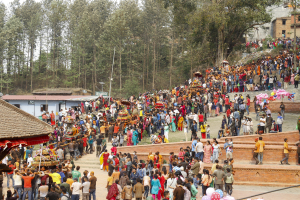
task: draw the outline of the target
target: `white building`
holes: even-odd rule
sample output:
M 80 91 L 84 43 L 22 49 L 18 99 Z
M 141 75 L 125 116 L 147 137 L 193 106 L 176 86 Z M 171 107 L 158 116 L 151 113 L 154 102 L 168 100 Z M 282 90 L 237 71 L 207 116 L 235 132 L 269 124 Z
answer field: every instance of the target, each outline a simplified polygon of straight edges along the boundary
M 272 21 L 276 19 L 277 18 L 286 17 L 291 15 L 291 11 L 292 11 L 291 7 L 288 6 L 288 3 L 283 3 L 283 5 L 281 6 L 272 6 L 267 8 L 270 13 L 272 14 L 272 18 L 270 22 L 263 25 L 257 26 L 254 27 L 247 35 L 247 41 L 251 42 L 256 41 L 263 39 L 267 37 L 271 37 L 273 32 Z
M 62 109 L 76 107 L 80 106 L 80 103 L 94 99 L 95 99 L 99 96 L 68 96 L 46 95 L 6 95 L 2 97 L 2 99 L 13 105 L 30 114 L 37 117 L 40 117 L 44 111 L 48 111 L 49 112 L 53 111 L 55 113 L 57 120 L 58 118 L 57 113 Z

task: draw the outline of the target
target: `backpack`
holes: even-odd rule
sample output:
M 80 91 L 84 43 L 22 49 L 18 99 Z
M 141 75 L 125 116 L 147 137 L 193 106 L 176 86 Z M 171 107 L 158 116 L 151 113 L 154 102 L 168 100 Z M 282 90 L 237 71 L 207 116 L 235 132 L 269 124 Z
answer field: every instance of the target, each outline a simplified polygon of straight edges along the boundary
M 186 187 L 182 187 L 185 191 L 184 196 L 184 200 L 190 200 L 191 198 L 191 193 Z
M 231 174 L 232 175 L 228 177 L 227 175 L 226 179 L 226 183 L 233 183 L 233 175 Z
M 71 200 L 70 195 L 69 196 L 65 195 L 61 196 L 64 197 L 68 198 L 67 199 L 67 200 Z

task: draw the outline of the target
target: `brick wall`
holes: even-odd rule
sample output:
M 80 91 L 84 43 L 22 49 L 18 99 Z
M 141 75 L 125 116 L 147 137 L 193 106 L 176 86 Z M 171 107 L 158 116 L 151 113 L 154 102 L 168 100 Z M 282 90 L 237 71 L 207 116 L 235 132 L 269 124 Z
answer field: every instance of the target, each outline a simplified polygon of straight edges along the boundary
M 253 164 L 255 164 L 255 160 L 253 158 L 253 153 L 254 145 L 234 145 L 233 153 L 233 157 L 236 163 Z M 284 158 L 283 150 L 283 146 L 275 146 L 269 145 L 271 146 L 266 146 L 263 157 L 263 163 L 270 164 L 280 164 L 280 160 Z M 298 149 L 295 147 L 290 147 L 293 149 L 290 151 L 289 158 L 289 163 L 292 164 L 296 164 L 298 160 L 297 154 L 296 150 Z M 139 160 L 147 160 L 148 158 L 148 152 L 142 152 L 140 150 L 137 154 Z M 219 156 L 219 163 L 223 163 L 226 158 L 225 150 L 223 148 L 221 151 L 222 153 L 223 154 Z M 167 153 L 163 152 L 160 152 L 164 160 L 168 161 L 169 156 L 169 152 Z M 176 154 L 174 155 L 178 155 L 179 151 L 179 149 L 175 151 L 172 151 Z M 125 153 L 130 153 L 132 152 L 122 151 L 120 152 Z
M 300 102 L 284 102 L 285 108 L 285 112 L 288 113 L 299 113 L 300 111 Z M 279 112 L 281 111 L 280 106 L 281 102 L 279 101 L 270 101 L 269 104 L 270 109 L 272 113 Z M 254 108 L 254 104 L 252 101 L 250 107 L 250 112 L 255 112 Z M 286 96 L 285 98 L 287 98 Z M 295 125 L 296 127 L 296 124 Z
M 276 186 L 285 187 L 298 184 L 300 180 L 300 174 L 299 169 L 292 166 L 280 165 L 273 166 L 265 165 L 241 165 L 233 164 L 233 168 L 235 172 L 234 179 L 234 184 L 264 186 Z M 205 164 L 204 168 L 211 172 L 211 168 L 212 164 Z M 164 164 L 168 171 L 170 166 Z
M 260 135 L 262 136 L 264 141 L 273 142 L 283 142 L 284 138 L 287 138 L 290 144 L 291 143 L 295 143 L 299 141 L 299 132 L 297 131 L 291 131 L 287 132 L 275 133 L 271 133 Z M 223 138 L 219 139 L 224 142 L 226 138 L 232 138 L 234 143 L 235 140 L 236 141 L 240 141 L 250 142 L 256 140 L 254 139 L 259 137 L 259 135 L 246 135 L 242 136 L 236 136 Z
M 136 151 L 139 153 L 144 153 L 155 152 L 159 151 L 162 154 L 168 154 L 173 151 L 174 152 L 178 152 L 180 148 L 181 147 L 186 148 L 187 146 L 191 146 L 191 142 L 174 142 L 176 143 L 155 144 L 132 146 L 130 146 L 118 147 L 118 151 L 120 151 L 124 153 L 134 153 L 132 152 Z M 284 144 L 282 143 L 284 138 L 288 138 L 290 145 L 291 145 L 296 142 L 299 141 L 299 133 L 296 131 L 292 131 L 293 132 L 271 133 L 262 135 L 263 139 L 266 143 L 268 145 L 267 141 L 268 142 L 278 142 L 280 145 Z M 248 135 L 246 136 L 241 136 L 227 137 L 227 138 L 231 138 L 233 139 L 233 143 L 236 144 L 235 141 L 240 141 L 237 143 L 241 144 L 245 143 L 249 144 L 249 142 L 253 144 L 254 146 L 254 139 L 258 137 L 258 135 Z M 225 138 L 222 138 L 219 140 L 221 145 L 225 142 Z M 208 140 L 201 140 L 202 142 L 206 142 Z

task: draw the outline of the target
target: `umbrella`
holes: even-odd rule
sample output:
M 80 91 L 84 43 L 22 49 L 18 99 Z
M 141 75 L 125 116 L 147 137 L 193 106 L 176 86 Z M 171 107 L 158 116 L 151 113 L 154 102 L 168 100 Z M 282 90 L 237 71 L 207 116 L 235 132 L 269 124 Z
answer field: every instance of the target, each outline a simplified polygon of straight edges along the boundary
M 131 103 L 130 102 L 126 100 L 122 100 L 121 103 L 123 105 L 131 105 Z
M 262 94 L 256 95 L 257 101 L 257 103 L 262 102 L 262 100 L 268 99 L 268 97 L 269 99 L 268 94 L 264 93 L 260 93 Z
M 195 72 L 194 75 L 196 77 L 202 77 L 202 73 L 198 71 L 199 72 Z
M 223 60 L 222 63 L 223 65 L 225 63 L 226 64 L 230 63 L 226 60 Z
M 277 90 L 278 91 L 274 90 L 274 94 L 276 92 L 277 99 L 281 99 L 282 97 L 282 102 L 284 97 L 284 96 L 288 96 L 291 94 L 283 89 L 279 89 Z

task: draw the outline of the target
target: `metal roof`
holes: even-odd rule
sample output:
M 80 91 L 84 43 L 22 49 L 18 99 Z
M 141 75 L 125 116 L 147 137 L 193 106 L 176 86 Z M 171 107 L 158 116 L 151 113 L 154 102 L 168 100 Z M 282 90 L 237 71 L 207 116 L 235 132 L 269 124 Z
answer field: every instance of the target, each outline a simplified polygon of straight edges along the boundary
M 40 100 L 55 101 L 53 100 L 62 101 L 83 101 L 95 99 L 99 96 L 69 96 L 51 95 L 6 95 L 2 97 L 2 99 L 7 101 L 8 100 L 36 100 L 36 101 Z

